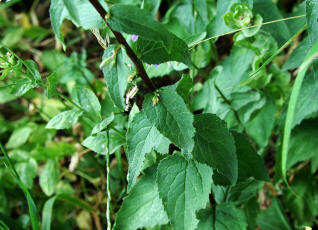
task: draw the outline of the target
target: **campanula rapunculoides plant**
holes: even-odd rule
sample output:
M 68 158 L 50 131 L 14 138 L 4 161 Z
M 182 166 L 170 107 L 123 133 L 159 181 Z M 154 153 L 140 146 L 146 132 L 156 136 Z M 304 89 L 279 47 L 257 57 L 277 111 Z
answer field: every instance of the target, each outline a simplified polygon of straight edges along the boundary
M 317 229 L 318 203 L 318 135 L 318 0 L 297 1 L 243 0 L 71 0 L 34 1 L 30 7 L 24 1 L 12 0 L 0 3 L 0 101 L 0 229 L 48 229 L 184 230 L 221 230 L 225 229 L 244 230 Z

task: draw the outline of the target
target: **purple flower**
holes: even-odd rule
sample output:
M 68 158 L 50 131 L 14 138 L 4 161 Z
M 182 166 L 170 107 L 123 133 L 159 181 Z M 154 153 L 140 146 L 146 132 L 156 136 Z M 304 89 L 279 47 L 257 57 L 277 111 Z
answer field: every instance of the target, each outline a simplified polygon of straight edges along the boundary
M 157 68 L 161 65 L 159 64 L 154 64 L 154 68 L 158 69 Z
M 132 41 L 135 42 L 138 40 L 139 36 L 137 35 L 132 35 L 131 38 Z

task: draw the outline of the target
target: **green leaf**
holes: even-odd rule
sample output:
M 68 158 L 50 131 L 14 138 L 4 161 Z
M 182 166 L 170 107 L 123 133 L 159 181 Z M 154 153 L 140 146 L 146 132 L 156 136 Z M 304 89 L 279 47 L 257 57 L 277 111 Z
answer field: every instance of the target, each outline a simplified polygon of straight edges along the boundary
M 89 89 L 84 87 L 75 87 L 72 91 L 72 97 L 76 103 L 94 119 L 100 121 L 101 119 L 101 106 L 97 97 L 92 90 Z
M 53 206 L 57 197 L 58 196 L 55 196 L 46 201 L 43 207 L 42 214 L 42 230 L 50 230 L 51 228 L 52 216 L 52 212 Z
M 128 181 L 128 186 L 127 190 L 129 191 L 134 185 L 142 169 L 146 154 L 151 152 L 152 149 L 158 147 L 160 143 L 159 140 L 161 140 L 162 136 L 155 126 L 151 123 L 143 113 L 139 112 L 139 113 L 135 115 L 132 121 L 129 126 L 126 137 L 127 149 L 126 153 L 127 155 L 129 166 L 127 179 Z
M 309 40 L 312 47 L 316 42 L 318 38 L 318 4 L 317 0 L 306 0 L 306 16 L 307 28 L 309 35 Z
M 96 134 L 102 131 L 107 128 L 110 123 L 111 125 L 111 123 L 114 119 L 114 115 L 112 112 L 110 116 L 106 118 L 102 121 L 94 126 L 92 131 L 91 134 L 92 135 Z
M 103 19 L 98 13 L 93 6 L 89 1 L 77 0 L 70 1 L 66 0 L 52 0 L 50 6 L 50 17 L 53 30 L 57 37 L 62 43 L 64 50 L 66 47 L 62 34 L 61 27 L 64 20 L 65 19 L 71 20 L 77 27 L 82 27 L 85 29 L 104 28 L 105 24 Z M 102 1 L 100 1 L 104 7 L 105 3 Z
M 233 135 L 235 140 L 236 150 L 238 162 L 238 181 L 242 181 L 247 179 L 251 177 L 255 178 L 257 180 L 268 181 L 269 179 L 266 168 L 265 169 L 264 161 L 261 156 L 258 155 L 246 138 L 246 137 L 241 134 L 235 133 L 234 131 Z
M 159 91 L 159 102 L 154 106 L 151 94 L 147 94 L 143 105 L 143 110 L 149 120 L 159 131 L 163 135 L 179 147 L 183 149 L 188 153 L 192 151 L 194 143 L 193 138 L 195 130 L 192 124 L 193 122 L 193 116 L 187 108 L 183 100 L 177 93 L 177 92 L 170 88 L 164 88 Z
M 117 45 L 112 45 L 106 49 L 103 56 L 103 62 L 107 62 L 108 59 L 108 63 L 105 63 L 102 69 L 108 88 L 109 93 L 115 105 L 122 109 L 126 107 L 124 99 L 126 89 L 128 82 L 128 77 L 131 71 L 127 65 L 131 63 L 128 58 L 126 54 L 125 50 Z
M 261 147 L 265 147 L 268 143 L 272 133 L 275 123 L 275 116 L 276 108 L 275 104 L 273 100 L 269 98 L 266 98 L 266 103 L 264 107 L 257 113 L 257 115 L 246 124 L 246 131 L 249 136 Z
M 77 122 L 80 116 L 82 116 L 83 112 L 76 109 L 72 109 L 74 110 L 70 110 L 62 112 L 53 117 L 47 124 L 46 127 L 48 129 L 68 129 L 73 127 Z
M 157 181 L 160 197 L 162 198 L 165 209 L 172 225 L 174 229 L 179 229 L 192 230 L 196 229 L 198 222 L 196 215 L 196 211 L 205 207 L 208 200 L 208 196 L 210 192 L 212 181 L 212 169 L 207 166 L 192 160 L 188 161 L 183 157 L 175 154 L 175 155 L 170 156 L 161 161 L 158 167 L 157 177 Z
M 14 96 L 19 97 L 23 96 L 26 93 L 31 89 L 39 87 L 39 85 L 35 82 L 27 78 L 23 78 L 15 81 L 13 86 L 11 90 L 11 92 Z
M 20 162 L 14 165 L 19 175 L 22 182 L 28 189 L 32 189 L 33 185 L 33 181 L 34 179 L 37 175 L 38 165 L 36 161 L 34 159 L 30 158 L 28 161 L 24 162 Z
M 318 111 L 318 103 L 316 103 L 318 99 L 318 83 L 317 79 L 318 75 L 315 76 L 315 74 L 314 70 L 317 66 L 314 62 L 312 69 L 306 73 L 304 80 L 301 87 L 297 101 L 294 118 L 293 124 L 293 128 L 294 127 L 299 124 L 305 119 L 306 119 L 310 118 L 312 114 Z
M 192 90 L 193 85 L 193 81 L 190 76 L 191 75 L 184 74 L 186 75 L 182 75 L 182 77 L 180 81 L 176 84 L 176 90 L 178 94 L 182 97 L 185 102 L 188 102 L 189 100 L 189 95 L 191 88 Z
M 234 140 L 232 136 L 227 128 L 226 123 L 221 120 L 212 114 L 201 114 L 194 117 L 194 125 L 196 132 L 194 139 L 195 143 L 193 151 L 193 155 L 195 159 L 212 167 L 214 171 L 213 177 L 216 182 L 225 185 L 235 184 L 237 180 L 238 164 L 237 158 L 235 152 L 235 145 Z M 225 179 L 224 182 L 220 180 Z
M 278 229 L 283 230 L 291 230 L 291 228 L 284 214 L 283 213 L 281 206 L 278 199 L 274 197 L 270 206 L 265 211 L 261 211 L 257 218 L 257 223 L 261 230 L 276 230 Z
M 291 211 L 291 215 L 294 221 L 296 226 L 302 226 L 300 225 L 310 226 L 314 226 L 315 218 L 318 214 L 318 208 L 317 204 L 318 194 L 317 195 L 318 190 L 318 186 L 316 178 L 312 175 L 308 169 L 303 171 L 296 175 L 291 186 L 292 190 L 288 191 L 287 192 L 284 197 L 284 203 L 287 208 Z M 292 191 L 297 191 L 297 194 L 296 194 Z
M 41 174 L 40 175 L 40 186 L 42 190 L 47 196 L 51 196 L 55 191 L 57 185 L 59 181 L 60 171 L 58 162 L 55 160 L 49 159 L 51 160 L 48 160 Z
M 290 168 L 294 165 L 299 162 L 307 160 L 313 157 L 318 156 L 318 135 L 316 135 L 318 130 L 318 120 L 316 119 L 314 120 L 309 120 L 302 123 L 294 129 L 291 136 L 286 166 L 288 170 Z
M 50 98 L 58 95 L 57 84 L 58 86 L 58 80 L 56 74 L 52 73 L 54 74 L 49 75 L 47 78 L 47 97 Z
M 107 149 L 107 135 L 106 131 L 102 131 L 104 132 L 100 132 L 95 135 L 90 136 L 85 139 L 82 144 L 85 147 L 90 149 L 97 153 L 104 154 L 106 153 Z
M 151 52 L 157 59 L 150 59 L 154 61 L 161 60 L 162 63 L 168 57 L 168 59 L 177 59 L 182 62 L 186 64 L 190 65 L 190 59 L 189 55 L 188 48 L 185 42 L 169 32 L 164 26 L 154 19 L 152 15 L 148 12 L 135 6 L 129 5 L 119 4 L 115 4 L 110 8 L 109 13 L 110 17 L 107 21 L 111 27 L 113 29 L 120 32 L 124 32 L 130 34 L 140 35 L 144 39 L 145 39 L 151 42 L 143 41 L 151 47 L 155 45 L 156 49 L 164 49 L 159 52 Z M 149 57 L 144 60 L 149 60 L 151 56 L 145 56 Z M 157 62 L 153 64 L 160 64 Z M 141 45 L 145 47 L 145 44 Z M 164 52 L 164 55 L 160 54 Z
M 300 66 L 304 58 L 311 47 L 309 36 L 308 36 L 304 38 L 293 51 L 286 62 L 285 62 L 283 66 L 283 70 L 295 69 L 296 68 Z
M 318 53 L 318 42 L 315 43 L 315 44 L 310 50 L 307 54 L 302 64 L 299 69 L 291 94 L 289 101 L 287 113 L 284 130 L 282 149 L 281 155 L 279 156 L 280 158 L 281 173 L 282 177 L 286 183 L 287 184 L 286 174 L 286 170 L 288 153 L 289 145 L 289 141 L 294 120 L 294 116 L 298 98 L 299 93 L 301 89 L 301 86 L 307 70 L 310 65 L 314 59 L 315 58 L 317 57 Z
M 257 13 L 258 13 L 263 17 L 263 21 L 266 22 L 274 20 L 282 19 L 283 17 L 278 8 L 276 4 L 271 1 L 263 0 L 254 0 L 253 6 L 253 10 Z M 292 35 L 288 27 L 286 22 L 283 21 L 278 23 L 274 23 L 267 25 L 262 26 L 262 29 L 272 34 L 277 42 L 278 42 L 279 46 L 282 46 Z
M 145 227 L 155 227 L 156 225 L 160 225 L 167 224 L 169 220 L 163 206 L 162 201 L 159 197 L 158 187 L 155 181 L 156 179 L 156 172 L 155 168 L 150 168 L 147 172 L 137 183 L 130 192 L 126 198 L 125 197 L 121 207 L 117 214 L 116 220 L 115 224 L 114 229 L 127 230 L 134 230 L 139 229 Z
M 6 144 L 6 148 L 10 149 L 17 148 L 21 146 L 27 142 L 33 130 L 31 127 L 25 126 L 27 127 L 22 127 L 14 130 L 14 131 L 11 135 L 7 143 Z
M 213 216 L 213 210 L 211 209 L 200 210 L 200 212 L 198 212 L 198 217 L 200 220 L 197 230 L 212 230 L 210 229 L 219 230 L 229 230 L 227 229 L 236 230 L 246 230 L 247 225 L 246 220 L 244 213 L 241 209 L 235 207 L 233 204 L 229 203 L 225 203 L 223 204 L 217 205 L 215 210 L 215 214 Z M 215 215 L 215 220 L 213 220 L 213 219 Z M 214 222 L 214 227 L 213 225 Z

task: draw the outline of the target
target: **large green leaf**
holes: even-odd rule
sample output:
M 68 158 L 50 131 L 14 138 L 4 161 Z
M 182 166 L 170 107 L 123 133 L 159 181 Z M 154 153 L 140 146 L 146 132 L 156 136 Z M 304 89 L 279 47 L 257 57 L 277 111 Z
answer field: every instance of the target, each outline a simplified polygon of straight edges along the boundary
M 196 229 L 198 222 L 196 215 L 196 211 L 205 207 L 205 206 L 208 201 L 208 195 L 209 195 L 212 182 L 212 169 L 207 166 L 192 160 L 188 161 L 183 157 L 175 154 L 161 161 L 158 167 L 157 178 L 157 182 L 160 196 L 163 200 L 164 206 L 172 225 L 174 229 L 179 229 L 192 230 Z
M 76 26 L 86 29 L 102 28 L 106 26 L 103 19 L 98 13 L 88 0 L 74 0 L 70 1 L 66 0 L 52 0 L 50 7 L 50 14 L 51 22 L 53 30 L 57 37 L 62 43 L 64 48 L 66 47 L 64 41 L 61 29 L 62 24 L 65 19 L 71 20 Z M 105 3 L 101 5 L 105 6 Z M 104 1 L 100 1 L 101 3 Z
M 265 230 L 278 230 L 276 229 L 285 230 L 291 230 L 291 228 L 283 212 L 280 204 L 278 199 L 274 197 L 270 206 L 265 210 L 260 212 L 260 213 L 257 218 L 257 223 L 260 228 L 260 229 Z
M 309 35 L 309 40 L 312 47 L 316 42 L 318 38 L 318 1 L 316 0 L 306 0 L 306 16 L 307 28 Z
M 242 181 L 252 177 L 258 180 L 268 181 L 269 179 L 264 163 L 264 161 L 261 156 L 259 156 L 248 141 L 244 135 L 236 133 L 233 133 L 234 138 L 235 140 L 237 157 L 238 161 L 238 181 Z
M 200 210 L 197 215 L 200 220 L 197 230 L 229 230 L 227 229 L 236 230 L 245 230 L 247 226 L 246 219 L 246 218 L 242 209 L 236 208 L 234 204 L 229 203 L 225 203 L 216 206 L 215 212 L 214 214 L 212 209 L 208 209 Z M 213 220 L 214 218 L 215 216 L 215 220 Z
M 143 113 L 139 112 L 141 113 L 136 114 L 133 119 L 129 126 L 128 131 L 126 136 L 127 148 L 127 152 L 126 150 L 129 165 L 128 174 L 128 192 L 136 182 L 137 178 L 139 175 L 143 165 L 146 154 L 151 152 L 152 149 L 159 146 L 161 138 L 164 138 L 153 124 L 151 124 L 147 117 Z
M 193 116 L 187 108 L 182 98 L 178 95 L 176 91 L 170 88 L 164 88 L 159 91 L 159 100 L 157 104 L 154 105 L 152 95 L 148 94 L 145 99 L 143 106 L 143 110 L 149 120 L 159 131 L 162 134 L 179 147 L 188 153 L 192 151 L 194 144 L 193 138 L 195 130 L 192 124 L 193 122 Z
M 116 221 L 114 229 L 125 230 L 134 230 L 139 229 L 145 227 L 153 227 L 159 225 L 167 224 L 169 220 L 163 206 L 162 201 L 159 197 L 158 187 L 156 183 L 156 172 L 155 168 L 150 168 L 147 172 L 137 183 L 133 188 L 126 198 L 125 197 L 121 207 L 117 214 Z
M 237 158 L 235 152 L 235 145 L 234 140 L 232 136 L 226 126 L 226 123 L 221 120 L 213 114 L 201 114 L 194 117 L 194 125 L 196 132 L 194 139 L 195 143 L 193 151 L 193 155 L 195 159 L 212 167 L 214 171 L 214 175 L 213 175 L 215 182 L 223 184 L 235 184 L 237 179 L 238 165 Z M 218 179 L 220 173 L 223 180 L 224 176 L 227 180 L 223 181 L 220 178 Z
M 130 34 L 140 35 L 144 39 L 148 40 L 147 45 L 158 47 L 165 50 L 152 52 L 155 58 L 150 59 L 150 57 L 146 55 L 146 60 L 154 60 L 157 65 L 168 57 L 172 59 L 177 59 L 182 62 L 186 64 L 190 65 L 190 60 L 189 55 L 188 48 L 185 42 L 169 32 L 164 26 L 154 19 L 152 15 L 148 12 L 135 6 L 129 5 L 119 4 L 115 4 L 110 8 L 109 13 L 110 17 L 106 20 L 113 29 L 120 32 L 124 32 Z M 145 47 L 145 44 L 141 45 Z M 165 58 L 164 55 L 168 55 Z
M 104 154 L 106 154 L 107 150 L 107 135 L 106 131 L 102 131 L 104 132 L 100 132 L 94 135 L 92 135 L 88 137 L 83 141 L 82 145 L 92 150 L 97 153 Z
M 297 226 L 304 225 L 309 226 L 313 226 L 314 222 L 315 222 L 315 218 L 318 214 L 318 185 L 317 181 L 313 175 L 311 175 L 309 169 L 303 171 L 296 175 L 291 186 L 292 190 L 287 192 L 284 197 L 284 202 L 286 206 L 291 212 L 294 221 Z M 297 191 L 296 195 L 293 191 Z
M 75 125 L 79 118 L 83 113 L 83 112 L 76 109 L 72 109 L 74 110 L 70 110 L 62 112 L 53 117 L 47 124 L 46 127 L 48 129 L 67 129 L 71 128 Z
M 130 72 L 131 72 L 128 66 L 130 62 L 126 54 L 125 50 L 117 45 L 112 45 L 106 49 L 103 56 L 103 61 L 112 58 L 106 65 L 102 68 L 104 75 L 108 88 L 109 93 L 115 105 L 121 109 L 125 108 L 125 103 L 124 98 Z M 113 57 L 111 56 L 116 55 Z
M 38 170 L 38 165 L 36 161 L 34 159 L 30 158 L 28 161 L 22 162 L 15 164 L 15 167 L 19 175 L 21 180 L 25 185 L 28 189 L 32 189 L 33 185 L 33 181 L 36 176 L 37 176 Z
M 47 196 L 51 196 L 55 191 L 57 185 L 59 181 L 60 171 L 58 162 L 55 160 L 49 159 L 51 160 L 48 160 L 40 176 L 40 186 L 42 190 Z
M 318 134 L 317 136 L 318 128 L 318 120 L 316 119 L 314 120 L 309 120 L 302 123 L 294 129 L 291 136 L 289 150 L 287 160 L 287 169 L 291 168 L 292 166 L 298 162 L 304 161 L 316 156 L 318 156 Z

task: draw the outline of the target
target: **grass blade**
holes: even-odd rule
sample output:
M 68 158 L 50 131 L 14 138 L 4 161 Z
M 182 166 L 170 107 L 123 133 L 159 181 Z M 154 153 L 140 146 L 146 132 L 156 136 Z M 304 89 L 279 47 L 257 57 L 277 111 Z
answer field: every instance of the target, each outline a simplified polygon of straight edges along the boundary
M 281 156 L 281 171 L 282 177 L 285 183 L 287 184 L 286 173 L 286 166 L 288 153 L 289 143 L 294 117 L 294 115 L 296 107 L 298 97 L 304 77 L 308 68 L 312 62 L 318 55 L 318 42 L 316 42 L 314 46 L 310 49 L 305 58 L 302 64 L 299 68 L 299 71 L 296 78 L 291 94 L 288 106 L 287 114 L 284 129 L 283 142 Z
M 12 175 L 16 180 L 18 184 L 24 193 L 25 196 L 28 204 L 29 213 L 33 230 L 40 230 L 40 223 L 38 219 L 37 213 L 37 209 L 35 204 L 28 190 L 24 184 L 21 180 L 10 159 L 4 147 L 0 141 L 0 147 L 1 151 L 5 157 L 6 162 L 5 164 L 8 169 Z

